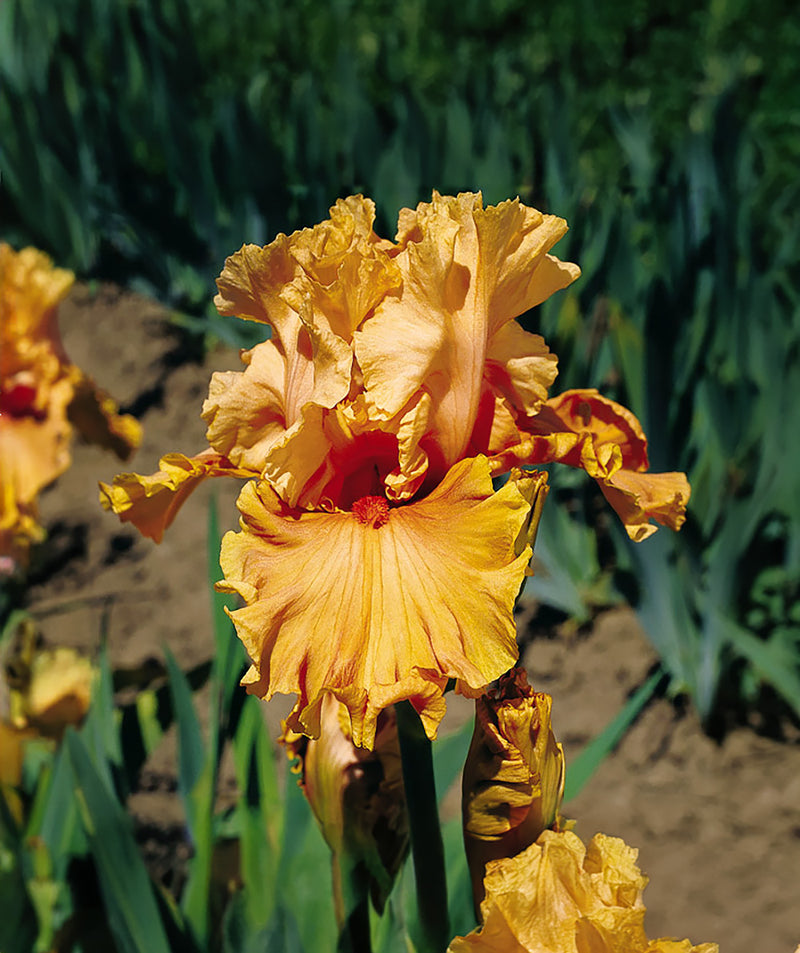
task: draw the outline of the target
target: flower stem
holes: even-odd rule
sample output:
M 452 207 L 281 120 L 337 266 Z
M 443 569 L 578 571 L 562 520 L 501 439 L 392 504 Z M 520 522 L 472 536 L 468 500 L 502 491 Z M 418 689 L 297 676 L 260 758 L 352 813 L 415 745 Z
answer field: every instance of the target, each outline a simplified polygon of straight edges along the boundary
M 418 913 L 421 931 L 419 947 L 420 953 L 444 953 L 450 940 L 443 840 L 440 827 L 434 777 L 431 744 L 425 733 L 419 716 L 407 700 L 395 704 L 406 800 L 409 816 L 412 854 L 414 866 Z
M 371 953 L 371 945 L 369 911 L 369 899 L 366 894 L 359 903 L 351 912 L 341 930 L 337 945 L 337 953 Z

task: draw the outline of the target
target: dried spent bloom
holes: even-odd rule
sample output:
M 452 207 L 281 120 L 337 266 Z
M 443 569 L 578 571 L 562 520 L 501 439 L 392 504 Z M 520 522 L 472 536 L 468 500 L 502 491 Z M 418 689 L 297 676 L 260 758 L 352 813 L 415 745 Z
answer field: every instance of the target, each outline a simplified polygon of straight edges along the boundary
M 87 439 L 112 450 L 122 459 L 126 459 L 140 442 L 140 427 L 133 417 L 118 414 L 115 403 L 66 358 L 58 329 L 57 307 L 73 285 L 73 273 L 53 267 L 49 257 L 30 247 L 17 252 L 0 242 L 0 555 L 7 572 L 26 564 L 30 545 L 44 537 L 37 516 L 37 495 L 69 467 L 70 459 L 69 447 L 74 427 Z
M 720 953 L 716 943 L 692 945 L 690 941 L 669 939 L 649 940 L 644 931 L 645 907 L 641 896 L 648 881 L 636 864 L 638 852 L 617 838 L 597 833 L 586 847 L 574 833 L 547 830 L 530 846 L 517 856 L 489 862 L 484 885 L 486 896 L 481 906 L 482 926 L 465 937 L 456 937 L 449 946 L 449 953 L 628 953 Z
M 569 825 L 559 814 L 564 787 L 565 767 L 563 748 L 555 739 L 550 721 L 552 699 L 548 694 L 533 692 L 524 669 L 517 667 L 500 678 L 498 686 L 476 700 L 475 729 L 462 776 L 462 807 L 464 842 L 471 874 L 476 913 L 484 896 L 484 877 L 487 861 L 516 855 L 533 843 L 545 829 L 563 830 Z
M 223 541 L 221 589 L 238 593 L 246 604 L 232 616 L 254 664 L 244 681 L 250 691 L 268 699 L 276 691 L 298 695 L 289 726 L 312 736 L 318 732 L 322 696 L 332 692 L 350 710 L 355 744 L 370 746 L 378 713 L 399 699 L 411 699 L 432 738 L 444 711 L 443 688 L 452 677 L 459 691 L 474 697 L 516 661 L 512 607 L 530 553 L 516 543 L 530 522 L 531 502 L 543 498 L 542 478 L 517 471 L 499 492 L 490 479 L 513 468 L 558 460 L 583 466 L 582 458 L 552 450 L 582 440 L 550 406 L 547 395 L 556 375 L 556 359 L 540 336 L 525 331 L 514 319 L 579 277 L 579 268 L 549 253 L 568 228 L 563 220 L 512 200 L 484 209 L 481 194 L 434 195 L 431 202 L 401 211 L 394 243 L 374 234 L 375 205 L 360 195 L 337 201 L 326 221 L 263 246 L 246 245 L 224 263 L 215 301 L 219 312 L 270 325 L 270 339 L 243 353 L 244 371 L 214 374 L 203 410 L 209 447 L 194 456 L 167 455 L 154 475 L 123 474 L 101 489 L 101 503 L 157 541 L 195 486 L 210 476 L 253 478 L 239 497 L 242 530 Z M 629 467 L 623 447 L 598 450 L 607 468 L 598 474 L 608 496 L 638 537 L 646 535 L 650 516 L 677 527 L 688 492 L 676 495 L 668 519 L 642 454 Z M 618 435 L 609 429 L 596 437 L 603 447 Z
M 313 740 L 285 728 L 282 740 L 290 757 L 299 758 L 303 789 L 332 854 L 334 897 L 337 916 L 341 929 L 355 898 L 347 896 L 356 883 L 357 889 L 370 894 L 377 910 L 381 913 L 408 850 L 409 836 L 395 710 L 387 709 L 379 718 L 373 751 L 353 745 L 347 709 L 328 694 L 322 704 L 320 736 Z

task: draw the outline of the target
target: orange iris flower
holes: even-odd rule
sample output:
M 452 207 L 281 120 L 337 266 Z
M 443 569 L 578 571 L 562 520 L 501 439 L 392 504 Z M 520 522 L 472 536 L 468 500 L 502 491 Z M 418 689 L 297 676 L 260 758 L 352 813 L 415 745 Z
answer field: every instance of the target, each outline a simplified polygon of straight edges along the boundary
M 253 477 L 238 499 L 243 531 L 222 541 L 223 590 L 239 592 L 246 605 L 232 616 L 254 663 L 245 680 L 249 690 L 267 698 L 279 691 L 298 695 L 288 727 L 314 736 L 318 733 L 322 698 L 331 692 L 349 708 L 356 745 L 371 746 L 378 712 L 400 699 L 411 699 L 432 738 L 444 711 L 443 691 L 450 678 L 463 693 L 474 697 L 517 661 L 512 607 L 530 556 L 531 504 L 545 493 L 543 476 L 518 472 L 496 493 L 491 477 L 537 458 L 525 456 L 556 374 L 556 359 L 540 336 L 526 332 L 513 320 L 577 278 L 580 269 L 549 254 L 568 226 L 563 220 L 512 201 L 484 209 L 480 194 L 434 195 L 432 201 L 401 212 L 395 242 L 380 239 L 373 230 L 374 204 L 360 195 L 337 201 L 327 221 L 260 247 L 248 245 L 227 260 L 218 282 L 217 310 L 271 326 L 271 339 L 242 354 L 245 371 L 214 374 L 203 410 L 210 447 L 197 456 L 168 455 L 155 476 L 124 474 L 100 489 L 103 504 L 158 541 L 190 490 L 208 476 Z M 625 455 L 602 471 L 628 501 L 629 488 L 619 478 Z M 664 510 L 645 502 L 656 520 Z
M 30 544 L 45 535 L 37 520 L 37 498 L 39 493 L 70 466 L 69 446 L 74 425 L 87 439 L 112 449 L 121 459 L 126 459 L 140 442 L 140 427 L 132 417 L 118 415 L 115 403 L 67 359 L 59 334 L 57 308 L 74 283 L 72 272 L 54 267 L 48 256 L 30 247 L 16 253 L 10 246 L 0 243 L 0 557 L 7 561 L 6 570 L 26 562 Z

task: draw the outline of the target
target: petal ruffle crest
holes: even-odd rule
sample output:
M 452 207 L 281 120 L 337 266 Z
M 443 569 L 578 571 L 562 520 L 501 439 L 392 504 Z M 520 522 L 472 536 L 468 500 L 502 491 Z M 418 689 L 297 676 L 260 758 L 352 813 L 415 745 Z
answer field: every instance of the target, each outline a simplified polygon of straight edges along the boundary
M 444 711 L 443 691 L 449 678 L 457 678 L 459 690 L 473 696 L 515 663 L 517 652 L 512 608 L 531 552 L 527 544 L 517 556 L 514 546 L 526 523 L 530 505 L 513 481 L 494 494 L 485 458 L 458 462 L 432 494 L 417 502 L 391 508 L 383 497 L 368 497 L 383 515 L 374 521 L 355 503 L 353 511 L 311 512 L 288 508 L 266 483 L 249 483 L 241 493 L 242 532 L 227 534 L 223 540 L 221 562 L 225 578 L 218 588 L 239 593 L 248 605 L 230 614 L 254 664 L 245 679 L 249 691 L 267 699 L 277 692 L 297 694 L 298 700 L 287 724 L 313 737 L 319 733 L 320 704 L 325 693 L 333 693 L 350 711 L 354 744 L 371 747 L 378 713 L 398 700 L 409 699 L 419 712 L 429 736 L 434 737 Z
M 576 278 L 580 269 L 546 254 L 568 228 L 562 219 L 542 214 L 514 200 L 484 209 L 480 193 L 463 193 L 455 198 L 434 193 L 433 201 L 401 216 L 398 240 L 402 250 L 395 257 L 403 279 L 401 293 L 388 296 L 377 306 L 375 314 L 355 335 L 355 353 L 363 371 L 365 391 L 374 419 L 389 421 L 404 413 L 424 391 L 432 400 L 427 431 L 420 442 L 439 478 L 457 459 L 476 453 L 493 453 L 497 448 L 473 440 L 485 385 L 512 400 L 519 412 L 529 416 L 537 411 L 556 375 L 556 360 L 540 336 L 507 328 L 509 322 Z
M 160 469 L 154 475 L 144 476 L 134 473 L 124 473 L 116 476 L 112 485 L 100 483 L 100 501 L 102 506 L 118 515 L 121 521 L 133 523 L 142 534 L 158 543 L 185 501 L 201 482 L 210 477 L 227 476 L 247 479 L 256 475 L 252 471 L 234 467 L 227 459 L 212 451 L 205 451 L 192 458 L 178 453 L 166 454 L 159 462 Z

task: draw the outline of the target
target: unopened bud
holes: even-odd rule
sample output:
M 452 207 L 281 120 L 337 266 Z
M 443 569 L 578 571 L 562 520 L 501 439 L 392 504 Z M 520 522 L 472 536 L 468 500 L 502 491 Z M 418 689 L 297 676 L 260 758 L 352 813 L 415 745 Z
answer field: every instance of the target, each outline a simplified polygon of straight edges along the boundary
M 472 879 L 476 911 L 484 895 L 483 881 L 486 863 L 491 860 L 515 856 L 535 841 L 545 829 L 564 830 L 566 825 L 559 813 L 564 788 L 565 766 L 562 746 L 555 740 L 550 721 L 551 696 L 533 691 L 522 668 L 516 668 L 499 679 L 498 687 L 477 700 L 475 728 L 463 775 L 462 790 L 462 809 L 465 846 Z
M 286 730 L 282 739 L 290 756 L 299 758 L 303 790 L 333 855 L 334 898 L 340 926 L 367 890 L 377 910 L 382 911 L 396 876 L 408 851 L 408 826 L 395 713 L 392 707 L 380 713 L 373 750 L 358 748 L 352 744 L 348 711 L 331 695 L 326 695 L 322 705 L 320 737 L 313 740 Z

